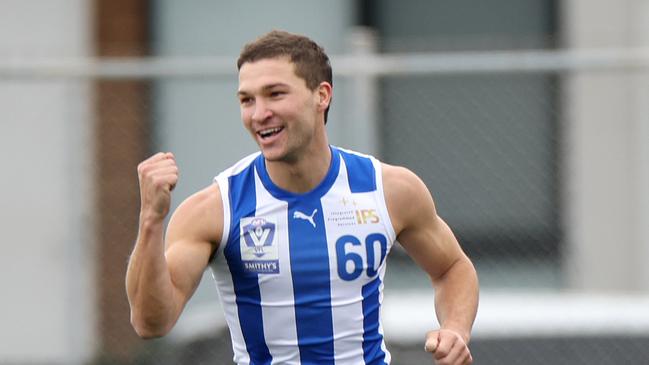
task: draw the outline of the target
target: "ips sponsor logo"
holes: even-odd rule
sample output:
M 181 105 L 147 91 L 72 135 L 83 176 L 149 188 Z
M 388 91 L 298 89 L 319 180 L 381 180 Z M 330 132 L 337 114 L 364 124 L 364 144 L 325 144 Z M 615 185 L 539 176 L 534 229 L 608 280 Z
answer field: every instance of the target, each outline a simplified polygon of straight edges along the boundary
M 353 209 L 355 221 L 351 220 L 356 224 L 375 224 L 380 222 L 380 219 L 376 209 L 357 209 Z M 354 198 L 343 197 L 340 202 L 345 208 L 347 205 L 351 205 L 355 208 L 363 203 L 359 204 Z M 353 210 L 349 210 L 350 213 Z
M 380 220 L 378 215 L 375 209 L 357 209 L 359 210 L 355 210 L 356 220 L 358 224 L 372 224 L 379 223 Z
M 241 219 L 240 226 L 240 242 L 241 258 L 244 270 L 247 272 L 261 274 L 274 274 L 279 273 L 279 268 L 278 251 L 275 234 L 276 228 L 276 224 L 269 219 L 258 217 L 247 217 Z

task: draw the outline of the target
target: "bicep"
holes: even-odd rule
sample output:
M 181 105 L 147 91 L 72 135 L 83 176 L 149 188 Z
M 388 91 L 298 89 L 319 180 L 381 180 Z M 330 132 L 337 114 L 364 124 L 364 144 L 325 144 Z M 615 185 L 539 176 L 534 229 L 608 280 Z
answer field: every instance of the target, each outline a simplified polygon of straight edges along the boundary
M 406 169 L 395 167 L 388 167 L 386 180 L 386 200 L 391 217 L 394 223 L 398 241 L 414 261 L 431 276 L 433 280 L 441 276 L 458 260 L 464 255 L 457 240 L 449 227 L 437 213 L 433 199 L 425 184 L 413 173 Z
M 461 259 L 464 255 L 457 240 L 448 225 L 438 215 L 428 216 L 426 221 L 415 225 L 410 226 L 402 231 L 398 238 L 398 240 L 411 258 L 434 280 L 440 277 L 456 262 Z
M 195 291 L 209 262 L 210 257 L 217 246 L 222 228 L 222 209 L 218 187 L 214 186 L 198 193 L 191 197 L 179 207 L 170 220 L 166 236 L 166 246 L 165 255 L 171 279 L 179 304 L 184 305 Z
M 187 302 L 198 286 L 202 277 L 203 273 L 207 266 L 209 258 L 211 254 L 211 244 L 207 242 L 188 240 L 181 240 L 169 244 L 165 254 L 170 276 L 179 304 L 183 305 Z

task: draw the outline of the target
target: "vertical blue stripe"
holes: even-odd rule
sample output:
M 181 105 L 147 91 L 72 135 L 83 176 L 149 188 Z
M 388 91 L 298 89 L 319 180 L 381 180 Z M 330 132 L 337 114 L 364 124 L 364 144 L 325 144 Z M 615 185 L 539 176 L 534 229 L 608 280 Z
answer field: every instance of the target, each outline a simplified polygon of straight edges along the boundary
M 264 337 L 263 322 L 261 303 L 261 298 L 257 274 L 244 271 L 241 258 L 240 241 L 240 218 L 254 216 L 256 209 L 256 198 L 253 164 L 239 174 L 229 178 L 230 190 L 230 197 L 232 224 L 228 242 L 225 248 L 224 253 L 232 277 L 238 311 L 239 320 L 246 347 L 250 357 L 250 365 L 271 365 L 272 358 Z
M 333 318 L 331 304 L 330 270 L 326 235 L 322 207 L 319 199 L 314 200 L 302 199 L 289 201 L 289 238 L 291 267 L 295 305 L 296 326 L 301 364 L 306 365 L 316 364 L 321 365 L 334 364 L 335 358 L 333 336 Z M 315 227 L 307 220 L 295 217 L 296 211 L 309 216 L 313 216 Z
M 370 192 L 376 190 L 376 176 L 374 167 L 371 160 L 368 158 L 353 154 L 340 150 L 341 155 L 346 165 L 348 173 L 348 180 L 351 192 L 356 193 Z
M 335 361 L 333 334 L 333 318 L 331 302 L 331 282 L 327 240 L 322 206 L 320 200 L 332 187 L 339 173 L 340 167 L 340 153 L 338 149 L 331 147 L 331 161 L 328 172 L 319 185 L 309 192 L 302 194 L 294 193 L 281 189 L 272 182 L 262 158 L 256 159 L 255 164 L 264 188 L 275 198 L 287 202 L 288 208 L 289 251 L 291 266 L 291 275 L 293 286 L 295 318 L 301 365 L 333 365 Z M 313 218 L 315 226 L 306 219 L 296 218 L 302 214 Z
M 379 333 L 380 317 L 379 289 L 381 281 L 379 276 L 369 283 L 363 286 L 362 291 L 363 300 L 362 304 L 363 312 L 363 325 L 364 329 L 363 336 L 363 347 L 364 361 L 365 365 L 385 365 L 385 354 L 381 347 L 383 340 L 383 336 Z

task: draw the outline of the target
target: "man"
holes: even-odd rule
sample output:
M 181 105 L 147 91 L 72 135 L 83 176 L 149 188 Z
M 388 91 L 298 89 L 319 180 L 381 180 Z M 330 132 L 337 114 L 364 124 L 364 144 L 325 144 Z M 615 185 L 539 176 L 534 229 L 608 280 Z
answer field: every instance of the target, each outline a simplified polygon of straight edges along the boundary
M 173 214 L 164 236 L 162 224 L 170 209 L 170 194 L 178 180 L 178 169 L 171 153 L 159 153 L 138 165 L 141 196 L 139 235 L 130 261 L 126 281 L 133 327 L 144 338 L 162 336 L 172 328 L 208 266 L 213 269 L 232 339 L 236 364 L 386 364 L 390 362 L 379 319 L 386 257 L 396 239 L 431 278 L 435 288 L 437 316 L 442 328 L 426 334 L 425 348 L 438 364 L 470 364 L 472 360 L 467 345 L 477 308 L 478 288 L 476 272 L 447 225 L 437 216 L 431 195 L 418 177 L 405 168 L 383 164 L 373 158 L 329 145 L 325 126 L 332 95 L 332 77 L 328 57 L 319 46 L 307 38 L 275 30 L 245 46 L 238 61 L 239 75 L 238 95 L 243 123 L 261 149 L 215 177 L 215 183 L 185 200 Z

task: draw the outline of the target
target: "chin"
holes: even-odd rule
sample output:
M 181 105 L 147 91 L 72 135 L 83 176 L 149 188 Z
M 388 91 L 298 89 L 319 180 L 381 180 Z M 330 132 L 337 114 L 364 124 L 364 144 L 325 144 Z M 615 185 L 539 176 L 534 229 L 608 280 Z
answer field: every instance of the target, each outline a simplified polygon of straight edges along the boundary
M 284 160 L 284 155 L 285 154 L 280 151 L 275 150 L 271 149 L 265 149 L 261 148 L 261 150 L 262 154 L 267 161 L 280 161 Z
M 266 150 L 262 149 L 261 151 L 263 156 L 266 161 L 273 162 L 287 162 L 289 163 L 294 161 L 295 160 L 290 153 L 285 152 L 287 151 L 271 150 Z

